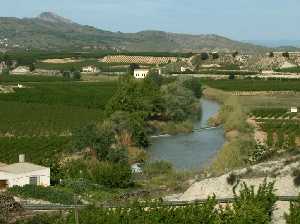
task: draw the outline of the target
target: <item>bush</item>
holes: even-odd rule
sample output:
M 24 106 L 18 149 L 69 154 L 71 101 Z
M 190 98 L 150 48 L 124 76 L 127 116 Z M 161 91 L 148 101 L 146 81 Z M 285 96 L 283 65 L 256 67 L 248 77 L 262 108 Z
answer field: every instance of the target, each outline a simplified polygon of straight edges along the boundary
M 298 187 L 300 186 L 300 170 L 298 169 L 297 169 L 293 171 L 293 175 L 294 179 L 293 181 L 295 186 Z
M 172 172 L 173 170 L 173 168 L 172 163 L 165 161 L 155 161 L 157 162 L 147 163 L 146 163 L 143 169 L 145 174 L 148 176 L 155 176 L 164 174 L 168 174 Z
M 226 180 L 228 181 L 226 182 L 230 185 L 233 185 L 237 182 L 238 178 L 238 176 L 234 173 L 230 173 Z
M 98 184 L 103 185 L 107 187 L 114 188 L 125 188 L 133 185 L 131 168 L 128 164 L 124 164 L 120 163 L 115 164 L 107 162 L 102 162 L 92 167 L 91 172 L 91 178 Z
M 228 78 L 230 80 L 234 80 L 235 78 L 235 74 L 230 74 Z
M 73 194 L 68 192 L 56 189 L 52 187 L 47 187 L 31 185 L 26 185 L 23 187 L 15 186 L 11 188 L 9 188 L 9 192 L 18 196 L 26 198 L 40 199 L 54 203 L 67 204 L 73 204 Z
M 194 92 L 195 97 L 200 98 L 201 98 L 202 94 L 202 89 L 201 80 L 198 78 L 191 78 L 193 79 L 189 79 L 185 81 L 184 82 L 183 84 L 185 88 L 189 89 Z
M 201 60 L 208 60 L 209 58 L 209 54 L 207 52 L 203 52 L 200 54 Z
M 290 210 L 289 214 L 285 214 L 285 219 L 287 224 L 298 224 L 300 223 L 299 219 L 300 221 L 300 202 L 299 204 L 300 199 L 300 197 L 297 202 L 294 202 L 290 203 Z
M 277 200 L 277 198 L 274 193 L 274 183 L 267 183 L 266 181 L 261 185 L 260 185 L 256 194 L 253 186 L 249 187 L 244 183 L 243 187 L 240 191 L 238 197 L 235 193 L 235 199 L 233 204 L 233 208 L 236 214 L 235 217 L 235 222 L 231 222 L 234 223 L 268 223 L 271 221 L 271 217 L 274 210 L 274 205 Z

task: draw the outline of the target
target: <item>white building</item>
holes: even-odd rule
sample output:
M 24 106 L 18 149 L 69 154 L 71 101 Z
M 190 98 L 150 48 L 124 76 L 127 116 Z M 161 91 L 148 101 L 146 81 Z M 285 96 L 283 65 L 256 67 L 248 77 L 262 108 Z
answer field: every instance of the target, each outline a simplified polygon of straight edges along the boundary
M 24 66 L 20 66 L 11 71 L 12 74 L 21 75 L 28 74 L 30 71 L 29 67 Z
M 134 69 L 134 77 L 137 79 L 142 79 L 146 78 L 149 73 L 149 69 Z
M 95 66 L 85 66 L 87 67 L 83 67 L 82 70 L 83 73 L 97 73 L 99 71 L 97 67 Z
M 45 186 L 50 186 L 50 168 L 37 165 L 30 163 L 25 162 L 24 155 L 20 155 L 19 158 L 19 163 L 16 163 L 8 165 L 4 164 L 0 165 L 0 190 L 4 190 L 4 189 L 15 186 L 21 186 L 28 185 L 28 184 Z
M 291 113 L 298 113 L 298 108 L 296 107 L 291 107 Z

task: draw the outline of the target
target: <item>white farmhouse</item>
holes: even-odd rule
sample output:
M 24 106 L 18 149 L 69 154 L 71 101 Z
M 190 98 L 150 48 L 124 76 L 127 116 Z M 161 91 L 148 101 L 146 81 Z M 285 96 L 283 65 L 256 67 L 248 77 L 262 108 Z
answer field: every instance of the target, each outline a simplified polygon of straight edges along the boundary
M 291 107 L 291 111 L 290 109 L 291 113 L 298 113 L 298 108 L 296 107 Z
M 15 186 L 22 186 L 30 184 L 33 185 L 50 186 L 50 168 L 37 165 L 30 163 L 25 162 L 25 158 L 24 155 L 20 155 L 19 158 L 19 163 L 16 163 L 8 165 L 1 163 L 0 168 L 0 190 L 4 190 L 7 188 Z
M 149 69 L 134 69 L 134 77 L 137 79 L 142 79 L 146 78 L 149 73 Z
M 29 67 L 25 66 L 20 66 L 11 71 L 11 73 L 17 75 L 21 75 L 28 74 L 30 71 Z
M 83 67 L 82 70 L 83 73 L 97 73 L 98 72 L 98 68 L 95 66 L 85 66 L 87 67 Z

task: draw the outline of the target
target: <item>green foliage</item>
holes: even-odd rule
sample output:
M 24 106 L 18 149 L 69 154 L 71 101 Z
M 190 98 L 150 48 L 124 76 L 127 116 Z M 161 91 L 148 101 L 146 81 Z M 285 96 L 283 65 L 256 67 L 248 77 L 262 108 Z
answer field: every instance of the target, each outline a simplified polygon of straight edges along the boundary
M 74 149 L 78 151 L 81 151 L 86 148 L 89 148 L 95 151 L 99 160 L 107 160 L 108 153 L 114 143 L 116 143 L 115 135 L 113 131 L 110 127 L 103 126 L 99 128 L 94 124 L 90 124 L 90 125 L 85 126 L 74 131 L 72 136 Z
M 290 209 L 289 214 L 285 214 L 285 219 L 287 224 L 299 224 L 300 222 L 300 199 L 297 199 L 299 200 L 295 202 L 291 202 L 290 205 Z
M 201 79 L 197 78 L 193 78 L 191 79 L 186 79 L 188 80 L 184 81 L 183 86 L 188 89 L 192 90 L 195 96 L 195 97 L 200 98 L 201 98 L 202 94 L 202 90 Z
M 237 182 L 238 178 L 238 177 L 235 173 L 231 172 L 233 173 L 230 173 L 228 177 L 226 178 L 227 182 L 229 185 L 233 185 Z
M 183 121 L 187 119 L 196 114 L 197 114 L 197 110 L 193 107 L 197 101 L 195 96 L 194 95 L 193 91 L 190 90 L 182 86 L 183 85 L 179 82 L 172 82 L 172 83 L 162 86 L 162 97 L 165 103 L 164 102 L 165 112 L 165 116 L 167 120 L 178 121 Z
M 252 187 L 247 187 L 245 184 L 240 192 L 240 196 L 235 195 L 235 198 L 232 206 L 227 206 L 225 209 L 217 207 L 217 203 L 214 197 L 209 199 L 202 204 L 192 204 L 184 206 L 165 206 L 159 202 L 138 202 L 130 204 L 126 207 L 122 208 L 109 209 L 103 208 L 89 207 L 80 211 L 80 223 L 85 224 L 95 223 L 100 224 L 117 224 L 122 223 L 139 224 L 141 223 L 162 224 L 186 223 L 195 224 L 266 224 L 270 223 L 272 213 L 274 209 L 274 204 L 277 199 L 274 194 L 273 183 L 267 184 L 261 185 L 256 194 Z M 74 224 L 74 214 L 72 214 L 67 215 L 64 220 L 66 224 Z M 297 220 L 294 212 L 293 214 L 293 220 Z M 51 219 L 54 224 L 56 221 Z M 293 224 L 298 222 L 289 222 Z M 57 218 L 58 222 L 61 218 Z M 294 210 L 298 213 L 299 210 Z
M 230 80 L 234 80 L 235 78 L 235 73 L 234 75 L 233 73 L 229 75 L 228 79 Z
M 300 186 L 300 170 L 298 169 L 297 169 L 293 171 L 294 183 L 295 186 L 298 187 Z
M 49 76 L 31 75 L 12 75 L 6 74 L 8 75 L 2 74 L 4 75 L 0 76 L 0 83 L 10 83 L 35 82 L 53 82 L 68 81 L 62 77 L 56 76 Z
M 55 155 L 59 154 L 66 150 L 70 147 L 70 141 L 68 137 L 60 137 L 51 136 L 47 137 L 4 137 L 0 137 L 0 149 L 1 161 L 7 163 L 13 163 L 18 162 L 18 154 L 26 154 L 26 160 L 35 163 L 43 165 L 50 165 L 51 159 L 55 158 Z
M 200 54 L 201 60 L 208 60 L 209 58 L 209 54 L 207 52 L 203 52 Z
M 146 175 L 150 177 L 165 174 L 169 174 L 173 171 L 173 167 L 171 163 L 166 161 L 155 161 L 157 162 L 146 163 L 144 167 L 143 166 L 143 171 Z
M 91 169 L 91 179 L 96 183 L 100 185 L 103 185 L 110 188 L 126 188 L 133 185 L 131 168 L 128 164 L 124 163 L 118 163 L 100 162 L 102 163 L 95 164 Z
M 147 133 L 145 119 L 142 113 L 136 112 L 138 113 L 132 113 L 121 111 L 117 111 L 110 116 L 109 120 L 111 124 L 112 128 L 116 134 L 120 136 L 122 133 L 126 133 L 130 135 L 132 139 L 137 146 L 145 147 L 149 145 L 149 141 Z
M 253 186 L 248 187 L 245 183 L 239 193 L 239 196 L 235 195 L 235 200 L 233 204 L 233 209 L 236 213 L 235 220 L 231 223 L 270 223 L 272 214 L 275 208 L 275 202 L 278 200 L 274 193 L 274 183 L 267 183 L 266 181 L 261 185 L 259 187 L 256 193 Z
M 23 187 L 15 186 L 11 188 L 9 188 L 9 192 L 10 192 L 15 195 L 26 198 L 30 198 L 39 199 L 47 201 L 54 203 L 67 204 L 73 204 L 73 194 L 70 193 L 65 191 L 59 190 L 53 187 L 47 187 L 31 185 L 26 185 Z
M 4 75 L 6 77 L 10 75 L 10 70 L 8 68 L 4 68 L 1 73 L 0 80 L 0 82 L 2 82 Z

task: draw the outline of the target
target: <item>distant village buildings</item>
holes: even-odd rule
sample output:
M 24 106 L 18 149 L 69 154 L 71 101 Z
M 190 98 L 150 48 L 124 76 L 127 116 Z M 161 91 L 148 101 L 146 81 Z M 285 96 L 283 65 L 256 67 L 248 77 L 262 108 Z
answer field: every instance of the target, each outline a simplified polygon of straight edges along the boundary
M 149 73 L 150 70 L 148 69 L 134 69 L 134 78 L 139 79 L 143 79 L 147 77 Z
M 30 163 L 25 162 L 25 155 L 19 155 L 19 162 L 17 163 L 12 164 L 8 165 L 3 163 L 0 163 L 0 190 L 4 190 L 11 187 L 16 186 L 23 186 L 31 184 L 31 185 L 50 186 L 50 168 L 37 165 Z

